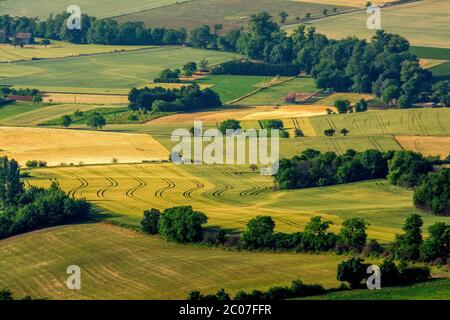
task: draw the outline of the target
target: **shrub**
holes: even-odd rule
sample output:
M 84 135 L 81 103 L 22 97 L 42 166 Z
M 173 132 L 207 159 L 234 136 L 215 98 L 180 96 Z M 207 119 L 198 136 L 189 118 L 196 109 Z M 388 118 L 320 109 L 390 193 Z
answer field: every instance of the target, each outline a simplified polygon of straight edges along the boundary
M 152 208 L 151 210 L 147 211 L 144 212 L 144 216 L 141 222 L 142 229 L 144 233 L 151 234 L 157 234 L 158 232 L 158 226 L 160 218 L 161 213 L 159 210 Z
M 219 130 L 223 133 L 221 134 L 226 134 L 226 131 L 229 130 L 236 130 L 241 129 L 241 126 L 239 121 L 233 119 L 229 119 L 224 121 L 219 125 Z
M 421 229 L 423 222 L 420 216 L 416 214 L 412 214 L 407 218 L 403 227 L 404 233 L 405 234 L 397 235 L 394 244 L 394 252 L 397 259 L 404 260 L 418 260 L 420 256 L 420 248 L 422 244 L 422 233 Z
M 240 241 L 240 245 L 244 248 L 253 250 L 263 248 L 269 248 L 272 246 L 274 238 L 273 239 L 273 234 L 275 226 L 275 222 L 273 220 L 270 216 L 258 216 L 248 221 L 246 229 L 244 233 L 243 233 Z
M 418 207 L 432 212 L 436 214 L 445 215 L 450 215 L 450 169 L 446 168 L 434 173 L 432 173 L 425 177 L 418 187 L 414 192 L 414 204 Z
M 207 218 L 205 214 L 198 211 L 194 211 L 191 206 L 181 206 L 168 209 L 166 209 L 160 218 L 158 228 L 159 232 L 166 240 L 183 243 L 194 242 L 201 240 L 203 230 L 201 225 L 207 223 Z
M 337 271 L 337 280 L 344 282 L 348 282 L 351 288 L 358 288 L 361 284 L 361 282 L 367 277 L 366 271 L 369 264 L 364 264 L 362 259 L 358 258 L 352 258 L 346 261 L 342 261 L 338 266 Z
M 406 187 L 412 187 L 417 186 L 427 173 L 433 170 L 431 163 L 420 154 L 410 151 L 397 151 L 389 162 L 389 173 L 387 177 L 390 183 Z

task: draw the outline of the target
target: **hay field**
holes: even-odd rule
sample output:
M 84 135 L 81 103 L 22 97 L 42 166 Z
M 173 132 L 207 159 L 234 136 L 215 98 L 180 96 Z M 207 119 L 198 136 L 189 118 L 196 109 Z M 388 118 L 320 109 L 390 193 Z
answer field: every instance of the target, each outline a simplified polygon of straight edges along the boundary
M 59 118 L 65 115 L 73 114 L 76 110 L 87 111 L 103 107 L 112 108 L 122 108 L 119 106 L 101 106 L 89 104 L 66 104 L 45 106 L 36 106 L 26 103 L 21 104 L 15 104 L 7 106 L 9 111 L 4 117 L 0 117 L 0 125 L 7 126 L 36 126 L 43 122 Z
M 336 100 L 347 100 L 351 102 L 351 103 L 355 103 L 361 100 L 362 99 L 369 100 L 374 98 L 374 95 L 369 94 L 351 93 L 335 93 L 314 103 L 318 105 L 333 106 Z
M 68 57 L 82 55 L 88 55 L 124 51 L 131 51 L 145 48 L 149 48 L 149 46 L 132 46 L 94 45 L 90 44 L 86 45 L 82 45 L 72 44 L 67 42 L 51 40 L 52 44 L 46 47 L 38 44 L 24 46 L 23 48 L 19 47 L 15 48 L 9 44 L 0 44 L 0 62 L 9 62 L 36 59 L 47 59 Z
M 196 289 L 209 293 L 215 293 L 222 287 L 232 294 L 240 290 L 250 291 L 256 289 L 264 290 L 275 285 L 289 285 L 293 279 L 301 279 L 307 283 L 320 283 L 327 287 L 338 286 L 335 274 L 337 265 L 342 257 L 325 254 L 258 253 L 226 251 L 219 248 L 205 248 L 169 243 L 157 237 L 138 234 L 129 230 L 104 224 L 83 224 L 47 229 L 0 241 L 0 270 L 4 271 L 0 280 L 0 287 L 8 287 L 18 298 L 25 295 L 30 295 L 34 298 L 63 299 L 186 299 L 188 292 Z M 66 268 L 73 263 L 81 267 L 82 286 L 80 291 L 68 290 L 65 285 L 67 277 Z
M 10 104 L 2 106 L 0 106 L 0 124 L 4 122 L 6 118 L 7 119 L 17 116 L 21 114 L 30 112 L 35 110 L 39 110 L 42 106 L 38 105 L 34 105 L 30 103 L 13 103 L 15 104 Z
M 334 128 L 339 136 L 339 131 L 343 128 L 347 128 L 350 132 L 349 136 L 358 135 L 409 135 L 432 136 L 450 136 L 450 108 L 437 108 L 435 109 L 394 109 L 378 111 L 371 111 L 360 113 L 332 115 L 312 117 L 308 118 L 310 124 L 314 129 L 316 135 L 323 136 L 326 129 Z
M 173 4 L 182 2 L 187 0 L 148 0 L 144 1 L 138 0 L 129 0 L 125 1 L 117 0 L 98 0 L 94 1 L 86 0 L 79 0 L 75 2 L 81 9 L 83 14 L 87 14 L 102 18 L 111 17 L 123 14 L 131 13 Z M 69 5 L 75 4 L 70 0 L 41 0 L 37 1 L 33 0 L 4 0 L 0 2 L 0 12 L 5 14 L 37 17 L 45 18 L 51 14 L 61 13 L 67 9 Z
M 188 123 L 192 125 L 194 121 L 200 121 L 216 123 L 229 119 L 235 119 L 240 121 L 253 120 L 276 119 L 281 119 L 303 117 L 326 114 L 327 106 L 310 105 L 294 106 L 288 105 L 290 106 L 281 106 L 276 108 L 272 106 L 243 107 L 235 108 L 230 107 L 219 110 L 194 112 L 190 113 L 182 113 L 159 118 L 151 121 L 146 125 L 158 125 L 168 123 Z
M 408 39 L 413 46 L 438 47 L 450 48 L 450 31 L 448 18 L 450 15 L 450 2 L 447 0 L 425 0 L 412 3 L 382 9 L 382 28 L 388 32 L 400 34 Z M 316 27 L 318 31 L 327 35 L 332 38 L 340 39 L 351 35 L 363 38 L 370 39 L 376 31 L 367 29 L 366 21 L 368 16 L 364 10 L 360 11 L 322 19 L 310 22 L 310 24 Z M 296 25 L 286 26 L 286 30 L 290 32 L 297 27 Z
M 48 60 L 22 62 L 7 64 L 0 64 L 0 84 L 6 84 L 24 87 L 32 87 L 45 86 L 49 92 L 65 92 L 64 88 L 91 88 L 128 89 L 141 86 L 153 81 L 164 68 L 181 68 L 187 59 L 198 62 L 204 58 L 208 60 L 211 65 L 224 62 L 233 58 L 235 54 L 206 50 L 202 50 L 184 47 L 155 47 L 150 49 L 130 52 L 123 52 L 100 55 Z
M 427 226 L 432 222 L 449 220 L 450 218 L 439 217 L 417 211 L 412 204 L 412 191 L 392 185 L 382 180 L 319 188 L 285 191 L 272 191 L 273 182 L 271 177 L 260 176 L 259 171 L 253 172 L 247 166 L 225 165 L 191 165 L 155 164 L 130 164 L 36 169 L 30 171 L 32 177 L 27 181 L 32 185 L 48 187 L 52 181 L 57 182 L 69 195 L 86 199 L 114 214 L 107 219 L 125 224 L 138 225 L 144 210 L 154 207 L 160 209 L 182 205 L 192 205 L 195 209 L 205 212 L 209 218 L 208 226 L 218 226 L 233 230 L 242 230 L 250 219 L 257 215 L 271 215 L 276 222 L 278 231 L 294 232 L 302 230 L 312 216 L 320 215 L 335 222 L 331 230 L 338 231 L 344 218 L 359 216 L 371 223 L 368 232 L 370 237 L 383 241 L 392 241 L 395 233 L 399 232 L 406 216 L 414 212 L 421 214 Z M 384 200 L 374 202 L 374 198 Z
M 212 26 L 215 24 L 220 23 L 224 26 L 224 30 L 235 29 L 242 27 L 246 28 L 248 23 L 248 19 L 250 15 L 258 12 L 266 11 L 273 15 L 276 21 L 279 21 L 278 14 L 283 11 L 287 12 L 289 16 L 286 23 L 294 23 L 297 17 L 303 18 L 308 11 L 314 16 L 321 16 L 323 9 L 327 8 L 330 12 L 336 7 L 338 12 L 350 9 L 353 7 L 342 5 L 330 5 L 317 3 L 313 0 L 305 3 L 299 3 L 294 1 L 282 0 L 196 0 L 191 2 L 181 3 L 171 7 L 163 7 L 151 10 L 146 10 L 118 17 L 115 19 L 121 22 L 130 21 L 144 21 L 148 27 L 163 27 L 178 28 L 183 27 L 190 29 L 200 26 L 204 24 Z
M 112 159 L 116 158 L 121 162 L 139 162 L 145 160 L 162 160 L 168 158 L 168 151 L 159 143 L 150 136 L 142 134 L 130 134 L 110 133 L 56 129 L 5 127 L 0 127 L 0 155 L 16 159 L 22 166 L 29 160 L 39 160 L 46 161 L 50 166 L 59 165 L 60 163 L 77 164 L 81 162 L 90 164 L 105 163 L 111 163 Z
M 450 137 L 428 136 L 396 136 L 395 138 L 400 144 L 403 148 L 414 151 L 419 152 L 427 156 L 439 156 L 442 158 L 446 158 L 450 153 Z
M 48 102 L 70 104 L 94 104 L 98 105 L 111 104 L 120 104 L 124 105 L 128 103 L 128 95 L 107 95 L 103 94 L 101 95 L 89 94 L 67 93 L 46 93 L 43 98 L 44 102 Z

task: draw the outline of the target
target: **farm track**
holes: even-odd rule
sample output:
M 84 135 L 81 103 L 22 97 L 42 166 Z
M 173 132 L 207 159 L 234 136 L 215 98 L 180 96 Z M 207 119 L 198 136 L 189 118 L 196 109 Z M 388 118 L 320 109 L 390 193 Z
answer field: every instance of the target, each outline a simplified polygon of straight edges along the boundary
M 96 192 L 98 198 L 106 198 L 105 193 L 109 190 L 113 188 L 118 187 L 118 182 L 112 178 L 110 177 L 108 177 L 92 169 L 87 168 L 88 171 L 102 178 L 103 178 L 108 181 L 110 185 L 108 187 L 100 189 Z
M 197 180 L 177 172 L 171 168 L 167 167 L 163 167 L 167 170 L 175 175 L 181 175 L 187 179 L 191 182 L 195 184 L 195 187 L 192 188 L 183 192 L 183 197 L 190 199 L 192 199 L 192 193 L 193 193 L 204 188 L 206 186 Z M 205 201 L 200 201 L 203 202 Z
M 148 186 L 147 182 L 142 179 L 122 170 L 117 168 L 113 168 L 113 170 L 123 175 L 128 176 L 133 179 L 138 183 L 138 185 L 131 188 L 126 191 L 125 194 L 128 198 L 130 198 L 134 200 L 143 201 L 148 203 L 148 201 L 139 198 L 134 195 L 137 190 L 143 189 Z
M 87 180 L 80 176 L 78 176 L 75 174 L 69 171 L 65 170 L 60 170 L 63 172 L 73 177 L 80 182 L 80 186 L 74 188 L 68 191 L 67 194 L 70 197 L 75 198 L 76 194 L 87 188 L 89 186 L 89 182 Z

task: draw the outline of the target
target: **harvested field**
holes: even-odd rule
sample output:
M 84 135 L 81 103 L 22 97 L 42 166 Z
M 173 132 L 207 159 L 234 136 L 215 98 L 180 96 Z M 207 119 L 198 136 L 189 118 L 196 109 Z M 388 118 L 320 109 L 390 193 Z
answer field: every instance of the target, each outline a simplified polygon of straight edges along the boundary
M 128 104 L 128 95 L 104 95 L 67 93 L 46 93 L 44 96 L 44 102 L 62 103 L 85 104 L 94 104 L 98 105 L 107 104 Z
M 17 160 L 22 166 L 29 160 L 40 160 L 45 161 L 51 166 L 60 165 L 61 163 L 74 164 L 84 163 L 88 164 L 111 163 L 113 158 L 117 158 L 119 162 L 140 162 L 146 160 L 167 160 L 169 152 L 161 144 L 148 135 L 142 134 L 131 134 L 111 133 L 57 129 L 26 128 L 10 127 L 0 127 L 0 154 Z
M 162 209 L 183 205 L 191 205 L 197 210 L 203 211 L 209 217 L 208 226 L 218 226 L 233 230 L 243 230 L 248 220 L 257 215 L 269 215 L 273 217 L 277 225 L 276 231 L 287 232 L 294 232 L 302 230 L 311 217 L 319 215 L 334 222 L 332 230 L 339 231 L 343 219 L 357 216 L 365 219 L 370 225 L 368 229 L 369 237 L 384 241 L 391 241 L 400 230 L 406 216 L 415 212 L 422 214 L 426 226 L 435 221 L 447 221 L 450 217 L 440 217 L 421 212 L 413 207 L 411 190 L 391 185 L 386 181 L 381 180 L 319 188 L 283 191 L 273 191 L 273 179 L 251 170 L 247 165 L 176 165 L 169 163 L 129 164 L 35 169 L 30 171 L 32 177 L 27 181 L 32 185 L 48 187 L 52 181 L 57 181 L 69 195 L 86 199 L 113 213 L 108 219 L 121 223 L 139 225 L 143 211 L 152 208 Z M 373 202 L 374 198 L 383 199 L 383 202 Z M 346 146 L 346 141 L 341 139 L 342 147 Z
M 275 285 L 289 285 L 293 279 L 301 279 L 307 283 L 320 283 L 327 287 L 333 287 L 338 285 L 335 274 L 337 265 L 341 257 L 329 254 L 307 254 L 240 252 L 227 251 L 220 248 L 203 248 L 187 245 L 173 244 L 154 236 L 147 236 L 125 229 L 104 224 L 83 224 L 47 229 L 0 241 L 0 270 L 5 271 L 0 279 L 0 287 L 6 287 L 13 291 L 16 297 L 30 295 L 34 298 L 63 299 L 186 299 L 188 293 L 194 289 L 213 294 L 223 287 L 233 295 L 240 290 L 266 289 Z M 74 264 L 79 265 L 82 270 L 82 290 L 68 290 L 65 284 L 67 278 L 66 267 Z
M 446 136 L 445 137 L 439 136 L 396 136 L 395 138 L 400 144 L 404 149 L 410 150 L 421 153 L 427 156 L 439 156 L 442 158 L 446 158 L 450 153 L 450 137 Z
M 191 113 L 183 113 L 160 118 L 152 121 L 147 124 L 152 125 L 167 123 L 193 123 L 193 121 L 220 122 L 229 119 L 235 119 L 240 121 L 251 120 L 278 119 L 305 117 L 316 115 L 322 115 L 326 113 L 327 106 L 305 105 L 300 106 L 281 106 L 277 108 L 273 106 L 244 107 L 236 108 L 227 108 L 223 110 L 195 112 Z

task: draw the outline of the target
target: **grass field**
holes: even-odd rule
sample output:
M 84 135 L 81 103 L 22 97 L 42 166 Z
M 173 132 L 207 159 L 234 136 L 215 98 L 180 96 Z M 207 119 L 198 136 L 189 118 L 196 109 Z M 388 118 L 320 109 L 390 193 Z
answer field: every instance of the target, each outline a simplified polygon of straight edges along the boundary
M 348 93 L 336 93 L 324 98 L 314 103 L 318 105 L 334 106 L 335 101 L 338 100 L 347 100 L 351 102 L 351 103 L 355 103 L 361 100 L 362 99 L 369 100 L 373 98 L 374 96 L 370 94 Z
M 59 165 L 60 163 L 77 164 L 81 162 L 90 164 L 103 163 L 111 163 L 113 158 L 117 158 L 121 162 L 139 162 L 145 160 L 167 160 L 169 152 L 149 135 L 137 134 L 105 133 L 101 132 L 35 128 L 0 127 L 0 154 L 16 159 L 22 166 L 29 160 L 40 160 L 45 161 L 50 165 Z
M 409 135 L 432 136 L 446 136 L 450 135 L 450 108 L 441 108 L 437 109 L 410 109 L 400 110 L 396 109 L 379 111 L 370 111 L 362 113 L 357 113 L 341 115 L 336 115 L 320 116 L 308 118 L 310 124 L 305 124 L 313 128 L 315 135 L 323 136 L 326 129 L 334 128 L 338 132 L 343 128 L 347 128 L 350 132 L 349 136 L 358 135 Z
M 30 103 L 20 103 L 16 104 L 8 105 L 0 109 L 0 125 L 7 126 L 35 126 L 40 124 L 40 123 L 55 119 L 62 117 L 63 115 L 72 114 L 77 110 L 84 111 L 92 110 L 101 107 L 101 106 L 89 104 L 67 104 L 47 105 L 36 106 Z M 123 108 L 119 106 L 105 106 L 105 108 Z
M 117 18 L 119 22 L 130 21 L 143 21 L 150 27 L 165 27 L 178 28 L 183 27 L 190 29 L 206 24 L 211 26 L 218 23 L 223 24 L 225 30 L 232 29 L 236 29 L 242 27 L 246 28 L 249 16 L 254 13 L 266 11 L 273 15 L 275 20 L 279 21 L 278 14 L 283 11 L 287 12 L 289 16 L 286 22 L 291 23 L 296 21 L 296 17 L 303 18 L 308 11 L 313 16 L 321 16 L 323 9 L 327 8 L 331 12 L 333 8 L 337 8 L 337 12 L 350 9 L 351 7 L 333 4 L 334 5 L 318 4 L 313 1 L 302 3 L 285 0 L 194 0 L 196 1 L 183 3 L 170 7 L 164 7 L 152 10 L 146 10 L 123 16 Z
M 450 136 L 442 137 L 435 137 L 413 136 L 396 136 L 395 138 L 400 144 L 403 148 L 414 151 L 419 152 L 425 155 L 435 156 L 439 156 L 442 158 L 446 158 L 450 153 Z
M 448 19 L 450 12 L 450 2 L 447 0 L 425 0 L 412 3 L 382 9 L 381 18 L 382 28 L 388 32 L 400 34 L 405 37 L 415 46 L 436 47 L 450 48 L 450 31 Z M 325 18 L 311 22 L 310 24 L 316 27 L 318 31 L 336 39 L 343 38 L 352 35 L 362 38 L 370 39 L 376 30 L 368 30 L 366 22 L 368 15 L 364 10 L 356 12 Z M 290 32 L 297 26 L 293 25 L 285 28 Z M 405 23 L 405 21 L 411 21 L 411 23 Z
M 381 290 L 369 290 L 365 289 L 332 293 L 330 294 L 302 299 L 303 300 L 448 300 L 450 293 L 450 279 L 436 279 L 434 280 L 407 286 L 382 288 Z
M 84 0 L 79 0 L 75 3 L 81 8 L 83 14 L 93 15 L 99 18 L 109 17 L 150 9 L 182 2 L 187 0 L 145 0 L 147 1 L 133 0 L 124 1 L 118 0 L 98 0 L 94 1 Z M 26 16 L 37 16 L 41 18 L 45 18 L 51 14 L 56 14 L 67 10 L 68 6 L 74 4 L 74 2 L 69 0 L 41 0 L 38 2 L 31 0 L 4 0 L 0 2 L 0 11 L 3 14 Z
M 314 78 L 295 78 L 289 81 L 284 82 L 273 86 L 268 88 L 264 88 L 258 92 L 243 99 L 235 103 L 237 104 L 242 105 L 250 105 L 261 106 L 265 105 L 286 104 L 286 103 L 282 98 L 287 95 L 291 93 L 313 93 L 318 90 L 315 84 Z
M 213 294 L 223 287 L 233 295 L 240 290 L 250 291 L 256 289 L 264 290 L 275 285 L 289 285 L 293 279 L 301 279 L 307 283 L 321 283 L 327 287 L 333 287 L 338 285 L 335 274 L 337 265 L 342 257 L 331 255 L 235 252 L 218 249 L 199 248 L 194 246 L 173 244 L 160 239 L 135 233 L 129 230 L 104 224 L 84 224 L 48 229 L 0 241 L 0 270 L 4 270 L 0 279 L 0 288 L 7 287 L 18 297 L 30 295 L 34 298 L 65 299 L 185 299 L 189 291 L 196 290 Z M 82 274 L 82 290 L 68 290 L 64 284 L 67 278 L 66 267 L 74 264 L 80 266 Z
M 181 205 L 191 205 L 197 210 L 204 211 L 209 218 L 208 226 L 218 226 L 233 230 L 242 230 L 249 219 L 257 215 L 271 215 L 277 223 L 276 230 L 291 232 L 302 230 L 312 216 L 320 215 L 335 222 L 332 230 L 338 231 L 343 219 L 358 216 L 370 223 L 368 231 L 370 237 L 385 241 L 392 241 L 395 234 L 399 232 L 407 215 L 418 211 L 412 207 L 412 191 L 391 185 L 382 180 L 320 188 L 286 191 L 272 191 L 272 178 L 261 176 L 258 171 L 253 172 L 246 166 L 216 165 L 189 165 L 179 166 L 171 164 L 123 164 L 115 165 L 32 169 L 29 184 L 49 187 L 51 181 L 57 182 L 70 196 L 83 197 L 110 212 L 117 214 L 109 218 L 114 221 L 138 226 L 143 211 L 153 207 L 160 209 Z M 422 213 L 426 226 L 435 221 L 446 221 L 450 219 Z M 384 199 L 375 203 L 373 199 Z
M 205 57 L 211 65 L 223 62 L 232 59 L 235 55 L 228 53 L 180 47 L 159 47 L 146 50 L 92 56 L 25 62 L 6 64 L 0 64 L 0 84 L 5 84 L 26 87 L 46 86 L 48 91 L 60 91 L 66 88 L 100 88 L 123 89 L 140 86 L 153 81 L 163 68 L 180 68 L 189 60 L 198 62 Z
M 2 106 L 0 106 L 0 123 L 1 123 L 6 119 L 20 115 L 24 113 L 28 113 L 32 111 L 38 110 L 42 107 L 41 106 L 30 104 L 32 103 L 13 103 L 15 104 L 10 104 Z
M 255 76 L 237 76 L 219 75 L 214 76 L 210 76 L 196 80 L 197 84 L 213 85 L 212 89 L 219 94 L 221 98 L 223 103 L 226 103 L 241 97 L 255 90 L 262 84 L 266 82 L 270 82 L 271 77 Z
M 8 44 L 0 44 L 0 62 L 6 62 L 27 60 L 36 59 L 44 59 L 59 58 L 83 55 L 89 55 L 112 52 L 136 50 L 150 47 L 138 46 L 124 46 L 102 45 L 79 45 L 66 42 L 52 40 L 52 44 L 46 47 L 37 44 L 35 45 L 28 45 L 22 48 L 18 47 L 15 48 Z M 0 8 L 2 3 L 0 2 Z

